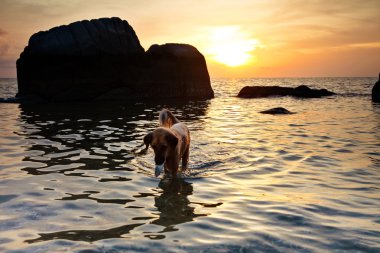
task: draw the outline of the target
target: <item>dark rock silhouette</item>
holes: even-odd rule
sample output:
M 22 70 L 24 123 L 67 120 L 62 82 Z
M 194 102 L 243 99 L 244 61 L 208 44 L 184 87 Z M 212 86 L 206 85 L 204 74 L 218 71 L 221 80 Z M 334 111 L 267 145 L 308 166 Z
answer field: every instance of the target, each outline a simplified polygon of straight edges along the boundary
M 202 54 L 195 48 L 189 45 L 177 44 L 154 45 L 145 53 L 134 30 L 126 21 L 119 18 L 102 18 L 100 19 L 79 21 L 71 24 L 52 28 L 48 31 L 39 32 L 31 36 L 28 45 L 21 54 L 17 61 L 18 91 L 17 97 L 22 101 L 42 101 L 105 100 L 124 100 L 146 98 L 180 97 L 185 98 L 213 98 L 213 93 L 205 60 Z
M 375 102 L 380 102 L 380 72 L 379 74 L 379 79 L 375 84 L 372 89 L 372 101 Z
M 274 115 L 283 114 L 281 115 L 286 114 L 294 114 L 294 112 L 291 112 L 286 109 L 282 107 L 275 107 L 277 108 L 273 108 L 268 110 L 261 111 L 260 113 L 265 114 L 270 114 Z
M 210 84 L 210 80 L 205 59 L 203 55 L 194 47 L 190 45 L 169 43 L 162 45 L 153 45 L 146 51 L 146 61 L 147 65 L 144 70 L 144 74 L 140 79 L 136 89 L 137 93 L 145 97 L 170 97 L 168 98 L 179 97 L 212 98 L 214 95 Z
M 330 96 L 336 94 L 325 89 L 312 89 L 305 85 L 302 85 L 295 88 L 288 87 L 274 86 L 247 86 L 241 89 L 239 93 L 238 92 L 238 97 L 245 98 L 258 98 L 274 96 L 292 96 L 302 98 L 319 98 L 325 96 Z

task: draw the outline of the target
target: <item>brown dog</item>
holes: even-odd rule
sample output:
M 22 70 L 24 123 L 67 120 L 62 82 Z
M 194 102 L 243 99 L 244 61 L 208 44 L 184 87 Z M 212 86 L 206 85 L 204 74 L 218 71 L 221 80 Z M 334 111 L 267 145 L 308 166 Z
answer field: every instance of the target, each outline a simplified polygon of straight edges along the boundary
M 164 167 L 165 173 L 170 173 L 173 178 L 176 177 L 180 161 L 182 158 L 182 170 L 186 170 L 189 158 L 190 134 L 188 129 L 185 124 L 181 122 L 167 109 L 163 109 L 159 115 L 159 122 L 160 126 L 152 132 L 148 134 L 144 137 L 144 141 L 147 150 L 150 144 L 153 149 L 155 154 L 155 173 L 156 177 L 160 174 L 163 167 Z

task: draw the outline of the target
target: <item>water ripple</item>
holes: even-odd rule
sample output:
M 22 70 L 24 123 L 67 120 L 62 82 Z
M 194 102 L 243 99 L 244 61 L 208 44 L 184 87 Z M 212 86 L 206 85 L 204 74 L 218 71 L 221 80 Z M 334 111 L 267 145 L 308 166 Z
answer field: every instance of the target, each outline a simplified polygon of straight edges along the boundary
M 0 252 L 117 252 L 167 251 L 182 252 L 380 252 L 379 184 L 380 152 L 380 107 L 369 102 L 368 92 L 370 80 L 350 78 L 344 79 L 280 79 L 260 79 L 212 80 L 216 98 L 208 101 L 148 101 L 136 103 L 111 102 L 20 106 L 16 104 L 0 104 L 1 123 L 0 128 Z M 192 141 L 191 145 L 189 170 L 181 173 L 177 179 L 154 177 L 153 150 L 144 151 L 143 136 L 158 126 L 157 112 L 164 107 L 170 109 L 190 127 Z M 242 86 L 256 84 L 263 85 L 287 85 L 294 86 L 306 83 L 319 88 L 327 88 L 343 95 L 328 99 L 267 98 L 256 100 L 240 99 L 235 96 Z M 281 117 L 262 115 L 259 111 L 281 106 L 298 113 Z

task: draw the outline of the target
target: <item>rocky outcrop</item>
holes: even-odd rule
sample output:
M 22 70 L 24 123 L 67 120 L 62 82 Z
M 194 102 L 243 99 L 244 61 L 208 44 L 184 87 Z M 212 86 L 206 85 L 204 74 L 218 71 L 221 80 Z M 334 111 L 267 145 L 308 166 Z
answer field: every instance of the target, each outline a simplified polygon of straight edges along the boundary
M 302 85 L 295 88 L 288 87 L 274 86 L 247 86 L 241 89 L 239 93 L 238 92 L 238 97 L 245 98 L 260 98 L 274 96 L 292 96 L 302 98 L 319 98 L 325 96 L 330 96 L 336 94 L 325 89 L 312 89 L 305 85 Z
M 130 99 L 174 97 L 189 98 L 213 98 L 213 93 L 205 60 L 202 54 L 195 48 L 189 45 L 177 44 L 154 45 L 146 53 L 141 45 L 135 32 L 127 21 L 116 18 L 103 18 L 87 21 L 87 20 L 53 28 L 48 31 L 36 33 L 30 39 L 28 45 L 21 54 L 17 62 L 18 90 L 17 97 L 21 99 L 26 98 L 30 101 L 34 99 L 49 101 L 98 100 L 104 99 L 113 100 L 126 100 Z
M 277 108 L 273 108 L 268 110 L 260 111 L 260 113 L 265 114 L 279 115 L 294 114 L 294 112 L 291 112 L 285 108 L 281 107 L 275 107 Z
M 166 44 L 162 45 L 153 45 L 147 50 L 146 55 L 147 66 L 144 71 L 144 75 L 136 88 L 139 94 L 143 94 L 147 97 L 182 97 L 186 96 L 191 97 L 203 97 L 210 98 L 214 96 L 210 83 L 210 78 L 207 69 L 205 58 L 196 48 L 190 45 L 182 44 Z
M 375 102 L 379 102 L 380 104 L 380 72 L 379 75 L 379 79 L 375 84 L 372 89 L 372 101 Z

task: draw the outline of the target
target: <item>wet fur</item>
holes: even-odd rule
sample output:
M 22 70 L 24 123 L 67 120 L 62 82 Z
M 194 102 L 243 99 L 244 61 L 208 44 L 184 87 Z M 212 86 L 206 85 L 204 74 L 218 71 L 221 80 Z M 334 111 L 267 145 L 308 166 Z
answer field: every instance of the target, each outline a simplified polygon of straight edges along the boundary
M 165 109 L 159 113 L 159 122 L 160 126 L 152 132 L 148 134 L 144 137 L 144 141 L 147 150 L 149 148 L 149 144 L 153 149 L 155 154 L 155 162 L 157 166 L 165 162 L 164 167 L 166 173 L 170 173 L 172 177 L 176 177 L 180 161 L 182 160 L 182 170 L 186 170 L 188 165 L 190 141 L 190 134 L 186 125 L 178 120 L 169 110 Z

